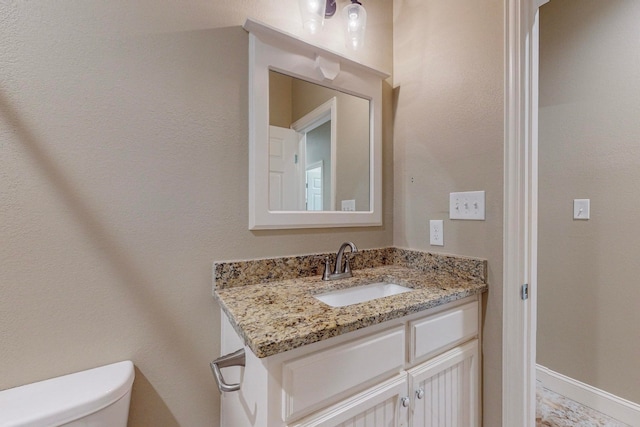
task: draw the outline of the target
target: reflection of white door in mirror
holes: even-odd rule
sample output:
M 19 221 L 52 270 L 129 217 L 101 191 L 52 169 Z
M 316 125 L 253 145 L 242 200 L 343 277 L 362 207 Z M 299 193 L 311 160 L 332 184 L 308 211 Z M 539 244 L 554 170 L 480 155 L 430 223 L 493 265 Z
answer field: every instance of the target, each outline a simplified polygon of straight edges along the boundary
M 290 129 L 271 126 L 270 131 L 269 160 L 269 209 L 273 211 L 294 211 L 299 209 L 300 203 L 298 199 L 299 192 L 297 183 L 300 182 L 300 173 L 298 169 L 298 135 L 294 130 Z
M 323 211 L 323 167 L 322 160 L 313 164 L 309 164 L 306 171 L 307 203 L 307 211 Z

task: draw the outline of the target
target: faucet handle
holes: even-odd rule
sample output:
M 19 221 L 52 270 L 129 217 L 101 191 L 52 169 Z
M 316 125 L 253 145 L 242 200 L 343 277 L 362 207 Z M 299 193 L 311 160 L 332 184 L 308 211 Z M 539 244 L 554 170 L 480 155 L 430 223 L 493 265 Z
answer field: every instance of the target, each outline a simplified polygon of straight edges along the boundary
M 344 273 L 351 273 L 350 265 L 349 260 L 349 256 L 345 256 L 345 262 Z
M 331 270 L 330 263 L 330 259 L 327 255 L 324 260 L 325 263 L 324 270 L 322 278 L 322 280 L 326 280 L 324 281 L 330 280 Z

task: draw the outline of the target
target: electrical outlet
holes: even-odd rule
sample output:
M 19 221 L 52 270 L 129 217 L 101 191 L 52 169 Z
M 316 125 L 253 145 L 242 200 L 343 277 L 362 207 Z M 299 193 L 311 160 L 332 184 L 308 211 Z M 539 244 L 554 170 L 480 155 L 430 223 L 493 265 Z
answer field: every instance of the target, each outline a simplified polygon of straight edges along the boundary
M 473 191 L 471 192 L 462 192 L 450 193 L 450 207 L 449 211 L 450 219 L 467 220 L 485 220 L 485 191 Z
M 429 225 L 430 223 L 430 244 L 433 246 L 444 246 L 443 225 L 443 220 L 430 220 Z

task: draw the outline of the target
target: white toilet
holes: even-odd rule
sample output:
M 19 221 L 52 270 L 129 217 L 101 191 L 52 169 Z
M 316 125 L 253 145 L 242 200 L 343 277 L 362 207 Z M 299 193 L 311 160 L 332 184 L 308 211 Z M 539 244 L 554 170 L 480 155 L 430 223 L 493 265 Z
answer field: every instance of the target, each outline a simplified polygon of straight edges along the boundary
M 117 363 L 2 391 L 0 391 L 0 427 L 56 427 L 60 426 L 71 427 L 125 427 L 127 423 L 132 386 L 134 378 L 134 365 L 130 360 Z

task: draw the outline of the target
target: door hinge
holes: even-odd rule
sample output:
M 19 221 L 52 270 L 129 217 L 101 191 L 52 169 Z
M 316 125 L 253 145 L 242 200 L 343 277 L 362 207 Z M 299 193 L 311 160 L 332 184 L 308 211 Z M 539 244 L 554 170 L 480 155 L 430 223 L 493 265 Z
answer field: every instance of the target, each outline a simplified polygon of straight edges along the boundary
M 525 284 L 522 285 L 521 290 L 521 296 L 522 300 L 527 300 L 529 296 L 529 285 L 525 283 Z

